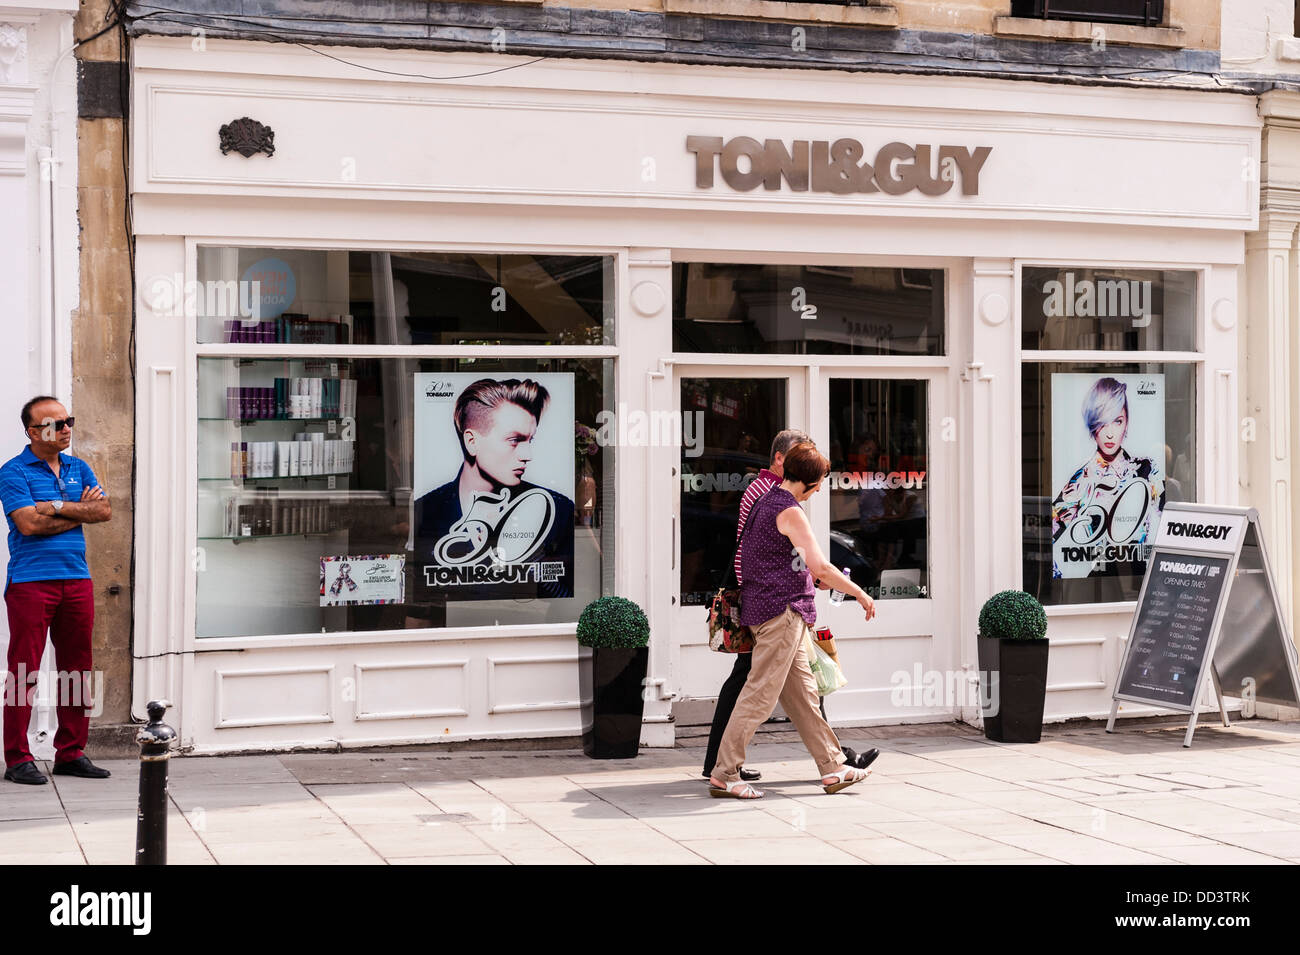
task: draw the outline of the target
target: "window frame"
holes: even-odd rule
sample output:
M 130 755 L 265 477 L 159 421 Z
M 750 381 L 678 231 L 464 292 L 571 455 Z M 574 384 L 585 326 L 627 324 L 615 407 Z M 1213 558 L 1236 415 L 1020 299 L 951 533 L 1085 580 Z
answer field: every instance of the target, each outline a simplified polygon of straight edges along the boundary
M 185 307 L 183 325 L 185 367 L 178 372 L 185 387 L 185 405 L 181 418 L 185 434 L 185 485 L 184 546 L 190 557 L 185 575 L 182 618 L 188 646 L 212 651 L 280 647 L 326 646 L 554 636 L 568 636 L 576 633 L 576 622 L 487 626 L 197 637 L 197 597 L 201 547 L 198 537 L 199 450 L 198 407 L 199 358 L 350 358 L 462 359 L 467 358 L 527 359 L 552 358 L 608 359 L 611 363 L 610 383 L 616 402 L 621 394 L 619 352 L 624 311 L 621 296 L 627 286 L 627 249 L 604 246 L 593 247 L 358 239 L 330 239 L 294 237 L 185 236 L 184 288 L 197 287 L 199 247 L 366 252 L 419 252 L 604 256 L 613 259 L 613 287 L 610 293 L 615 345 L 599 345 L 332 345 L 265 343 L 198 342 L 198 315 L 192 306 Z M 602 578 L 616 575 L 621 558 L 616 546 L 613 569 L 602 569 Z M 155 454 L 163 453 L 163 437 L 148 433 Z M 610 523 L 617 521 L 617 496 L 611 508 Z
M 1205 339 L 1206 331 L 1208 266 L 1183 263 L 1136 263 L 1111 260 L 1094 261 L 1067 259 L 1016 259 L 1013 270 L 1014 305 L 1017 366 L 1014 384 L 1016 415 L 1015 428 L 1023 443 L 1023 369 L 1026 364 L 1135 364 L 1146 363 L 1185 364 L 1194 367 L 1194 395 L 1196 436 L 1195 467 L 1197 496 L 1206 494 L 1205 452 L 1208 420 Z M 1021 345 L 1023 325 L 1022 275 L 1025 268 L 1101 268 L 1179 271 L 1196 273 L 1196 296 L 1192 319 L 1194 351 L 1153 350 L 1147 351 L 1063 350 L 1024 349 Z M 1068 604 L 1043 604 L 1048 616 L 1067 616 L 1135 611 L 1138 602 L 1132 601 L 1099 602 Z M 1017 512 L 1023 520 L 1024 450 L 1022 446 L 1014 461 Z M 1017 533 L 1017 578 L 1023 588 L 1024 546 L 1023 533 Z
M 1011 16 L 1036 19 L 1083 22 L 1110 23 L 1146 27 L 1159 27 L 1165 22 L 1166 0 L 1012 0 Z M 1098 7 L 1113 6 L 1141 7 L 1143 12 L 1096 11 L 1069 7 L 1081 3 L 1086 7 L 1090 3 L 1095 3 Z M 1057 6 L 1065 9 L 1053 10 Z

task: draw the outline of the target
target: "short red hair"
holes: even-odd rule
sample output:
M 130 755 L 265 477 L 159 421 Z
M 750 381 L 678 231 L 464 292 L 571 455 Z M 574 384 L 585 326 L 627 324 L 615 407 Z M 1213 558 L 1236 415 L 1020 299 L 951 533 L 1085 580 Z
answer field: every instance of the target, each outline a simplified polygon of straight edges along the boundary
M 812 442 L 803 442 L 793 446 L 785 455 L 783 473 L 784 479 L 801 482 L 809 487 L 814 486 L 830 472 L 831 467 L 829 459 L 819 451 Z

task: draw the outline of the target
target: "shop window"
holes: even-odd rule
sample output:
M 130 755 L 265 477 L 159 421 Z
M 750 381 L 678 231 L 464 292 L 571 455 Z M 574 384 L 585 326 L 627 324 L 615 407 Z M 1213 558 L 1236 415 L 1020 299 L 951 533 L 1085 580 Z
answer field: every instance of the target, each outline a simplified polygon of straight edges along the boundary
M 1069 604 L 1136 600 L 1139 592 L 1163 506 L 1169 501 L 1196 501 L 1196 365 L 1192 363 L 1106 362 L 1025 362 L 1022 370 L 1023 588 L 1046 604 Z
M 735 264 L 681 263 L 673 265 L 673 347 L 676 352 L 704 353 L 858 355 L 944 355 L 944 274 L 942 270 Z
M 613 344 L 614 259 L 608 256 L 346 251 L 200 247 L 194 289 L 146 288 L 195 316 L 199 343 L 218 344 L 229 354 L 199 358 L 197 616 L 198 637 L 266 635 L 574 622 L 587 601 L 609 591 L 613 570 L 612 533 L 613 448 L 593 439 L 600 411 L 612 404 L 613 360 L 565 357 L 564 347 Z M 409 357 L 419 346 L 538 345 L 534 357 Z M 409 346 L 401 357 L 360 357 L 355 346 Z M 242 355 L 246 345 L 287 345 L 284 356 Z
M 200 343 L 350 345 L 612 345 L 614 258 L 606 256 L 420 252 L 392 253 L 278 249 L 200 247 L 198 257 L 198 282 L 193 290 L 160 289 L 173 304 L 192 308 L 197 316 L 197 336 Z
M 1196 272 L 1082 267 L 1049 268 L 1023 267 L 1021 281 L 1022 320 L 1022 347 L 1027 350 L 1169 351 L 1195 351 Z
M 1012 0 L 1012 16 L 1021 17 L 1084 21 L 1111 22 L 1149 26 L 1158 26 L 1162 22 L 1164 11 L 1164 0 Z
M 930 598 L 928 547 L 929 532 L 928 416 L 927 385 L 924 381 L 832 378 L 829 382 L 830 440 L 828 451 L 832 469 L 826 483 L 830 499 L 830 559 L 876 599 Z

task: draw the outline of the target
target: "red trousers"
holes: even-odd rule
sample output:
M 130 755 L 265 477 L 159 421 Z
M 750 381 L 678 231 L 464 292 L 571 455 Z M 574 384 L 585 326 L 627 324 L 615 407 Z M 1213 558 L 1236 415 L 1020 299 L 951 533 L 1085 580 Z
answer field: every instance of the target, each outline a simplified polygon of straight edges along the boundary
M 31 705 L 48 630 L 53 647 L 58 678 L 54 683 L 58 728 L 55 738 L 56 762 L 69 762 L 82 756 L 87 742 L 92 701 L 89 694 L 92 660 L 91 640 L 94 616 L 93 586 L 89 578 L 11 583 L 4 592 L 9 626 L 8 669 L 5 679 L 3 717 L 3 743 L 6 768 L 33 760 L 27 736 L 31 715 Z

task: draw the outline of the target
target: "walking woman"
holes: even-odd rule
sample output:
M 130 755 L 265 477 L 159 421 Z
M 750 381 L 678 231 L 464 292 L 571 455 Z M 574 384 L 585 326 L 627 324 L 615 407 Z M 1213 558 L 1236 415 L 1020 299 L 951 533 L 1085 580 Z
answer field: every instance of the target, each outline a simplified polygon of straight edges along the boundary
M 869 621 L 874 615 L 874 602 L 865 592 L 829 563 L 818 545 L 800 504 L 817 492 L 831 465 L 811 442 L 793 446 L 785 456 L 783 481 L 757 501 L 750 512 L 742 544 L 741 624 L 751 627 L 755 643 L 751 670 L 722 739 L 717 760 L 710 777 L 711 796 L 757 799 L 764 794 L 738 778 L 747 747 L 759 725 L 770 716 L 779 700 L 817 764 L 825 792 L 835 793 L 866 778 L 869 773 L 846 765 L 836 737 L 820 713 L 818 691 L 805 654 L 805 632 L 815 620 L 813 576 L 859 601 Z

